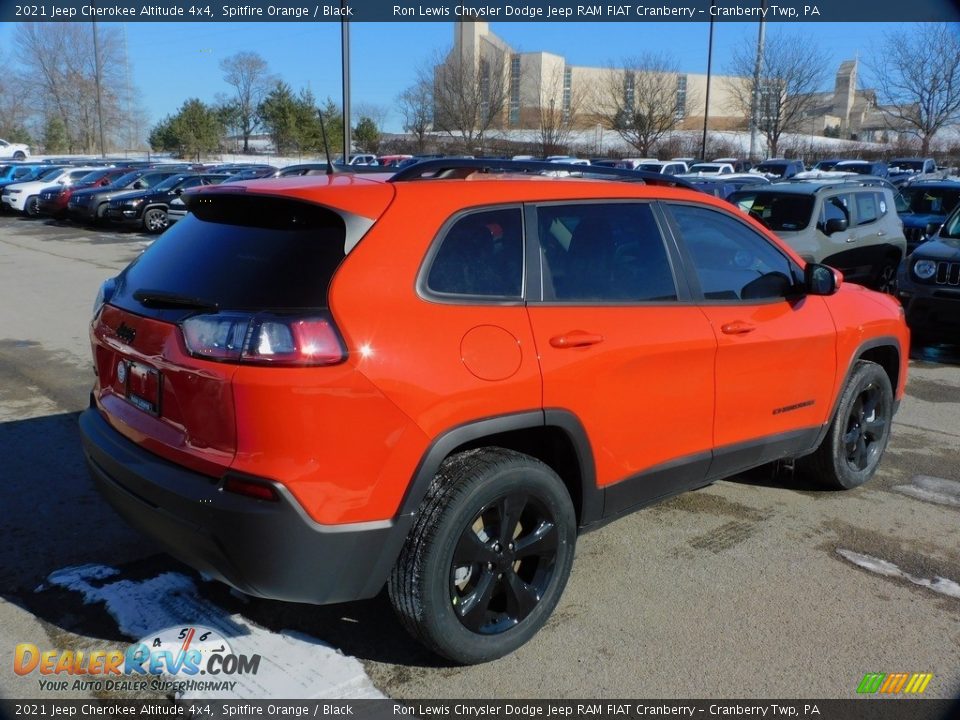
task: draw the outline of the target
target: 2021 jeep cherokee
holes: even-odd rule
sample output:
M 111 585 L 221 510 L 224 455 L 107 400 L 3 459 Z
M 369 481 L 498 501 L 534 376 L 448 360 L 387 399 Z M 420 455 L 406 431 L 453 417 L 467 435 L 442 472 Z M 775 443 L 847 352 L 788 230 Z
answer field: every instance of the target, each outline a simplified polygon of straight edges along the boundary
M 825 265 L 808 265 L 762 226 L 723 202 L 650 175 L 649 184 L 590 179 L 600 169 L 566 168 L 585 177 L 549 178 L 500 170 L 540 171 L 543 165 L 443 159 L 414 165 L 392 177 L 331 175 L 209 187 L 183 195 L 191 213 L 102 289 L 90 329 L 97 376 L 89 407 L 80 421 L 86 456 L 96 484 L 121 514 L 185 562 L 251 595 L 326 604 L 374 596 L 385 584 L 402 623 L 429 648 L 459 663 L 481 662 L 504 655 L 529 640 L 546 621 L 566 585 L 578 533 L 655 501 L 768 462 L 796 457 L 799 469 L 832 488 L 853 488 L 873 476 L 889 437 L 891 419 L 906 382 L 908 334 L 897 300 L 850 284 Z

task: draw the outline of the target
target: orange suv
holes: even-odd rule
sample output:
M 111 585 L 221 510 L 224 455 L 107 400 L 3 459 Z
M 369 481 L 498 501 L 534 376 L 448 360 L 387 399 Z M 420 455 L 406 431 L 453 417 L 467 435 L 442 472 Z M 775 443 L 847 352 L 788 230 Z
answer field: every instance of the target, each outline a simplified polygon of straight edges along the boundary
M 854 488 L 871 478 L 880 462 L 907 376 L 908 332 L 897 300 L 847 283 L 831 267 L 806 263 L 769 231 L 731 206 L 665 176 L 578 166 L 451 159 L 422 162 L 391 176 L 336 174 L 213 186 L 184 194 L 190 213 L 101 290 L 90 329 L 97 380 L 80 422 L 88 465 L 101 491 L 123 517 L 196 569 L 255 596 L 319 604 L 370 598 L 386 586 L 401 623 L 432 650 L 462 664 L 487 661 L 515 650 L 541 628 L 560 598 L 570 571 L 578 534 L 643 506 L 765 463 L 794 458 L 798 470 L 831 488 Z

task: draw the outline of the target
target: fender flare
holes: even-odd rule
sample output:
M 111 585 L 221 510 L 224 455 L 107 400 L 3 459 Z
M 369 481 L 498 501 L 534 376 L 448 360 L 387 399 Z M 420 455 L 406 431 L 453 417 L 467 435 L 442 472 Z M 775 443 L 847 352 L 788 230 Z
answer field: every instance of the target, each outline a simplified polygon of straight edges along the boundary
M 553 427 L 563 432 L 571 442 L 577 458 L 580 481 L 581 526 L 593 523 L 601 517 L 603 510 L 603 492 L 597 488 L 594 458 L 586 431 L 576 415 L 565 409 L 536 409 L 476 420 L 452 428 L 438 435 L 423 454 L 400 505 L 397 517 L 413 517 L 417 512 L 441 464 L 457 447 L 490 436 L 518 430 Z

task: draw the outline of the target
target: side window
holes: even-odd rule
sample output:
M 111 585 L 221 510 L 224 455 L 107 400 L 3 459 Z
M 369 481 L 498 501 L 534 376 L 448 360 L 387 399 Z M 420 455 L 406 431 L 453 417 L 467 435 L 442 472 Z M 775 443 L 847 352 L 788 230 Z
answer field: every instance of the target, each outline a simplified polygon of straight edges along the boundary
M 846 221 L 849 225 L 850 221 L 849 204 L 849 195 L 843 194 L 824 199 L 821 216 L 821 228 L 829 219 L 841 219 Z
M 523 248 L 522 216 L 520 207 L 473 212 L 460 218 L 446 232 L 434 257 L 427 278 L 426 288 L 431 292 L 449 295 L 504 298 L 520 298 L 522 294 Z
M 800 272 L 780 250 L 764 237 L 743 223 L 721 212 L 687 205 L 671 205 L 670 209 L 692 260 L 705 300 L 760 300 L 786 297 L 790 295 Z
M 624 303 L 677 300 L 677 292 L 665 244 L 648 203 L 582 203 L 578 204 L 542 206 L 538 208 L 538 225 L 542 259 L 544 299 L 548 301 Z
M 876 221 L 879 216 L 877 205 L 876 193 L 871 191 L 854 193 L 857 209 L 857 224 L 860 225 L 868 224 Z

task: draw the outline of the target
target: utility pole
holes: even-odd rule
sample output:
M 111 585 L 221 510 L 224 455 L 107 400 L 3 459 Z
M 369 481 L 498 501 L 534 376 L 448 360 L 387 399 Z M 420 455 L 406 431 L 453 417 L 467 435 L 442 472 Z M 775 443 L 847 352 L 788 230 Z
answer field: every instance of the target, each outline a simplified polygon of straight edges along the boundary
M 714 26 L 714 18 L 713 9 L 716 4 L 716 0 L 711 0 L 711 12 L 709 24 L 708 54 L 707 73 L 705 97 L 704 118 L 701 153 L 701 159 L 706 162 L 706 151 L 709 113 L 710 91 L 712 68 L 712 53 Z
M 93 43 L 95 58 L 95 81 L 99 130 L 99 140 L 101 157 L 105 157 L 105 148 L 104 129 L 102 105 L 101 80 L 101 61 L 99 49 L 99 44 L 97 24 L 95 20 L 92 24 L 93 28 Z
M 759 127 L 761 70 L 763 59 L 765 39 L 765 23 L 763 18 L 764 12 L 759 22 L 759 27 L 756 59 L 753 78 L 753 92 L 751 112 L 750 143 L 748 159 L 751 163 L 755 161 Z M 767 5 L 767 0 L 762 0 L 762 7 L 765 12 Z
M 347 6 L 347 0 L 341 0 L 341 35 L 342 57 L 342 82 L 343 126 L 343 164 L 349 164 L 351 147 L 350 100 L 349 39 L 349 22 L 346 18 Z

